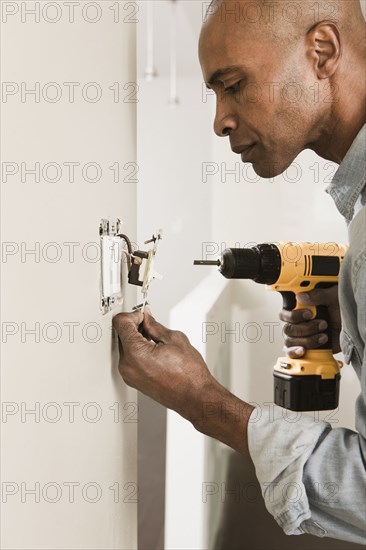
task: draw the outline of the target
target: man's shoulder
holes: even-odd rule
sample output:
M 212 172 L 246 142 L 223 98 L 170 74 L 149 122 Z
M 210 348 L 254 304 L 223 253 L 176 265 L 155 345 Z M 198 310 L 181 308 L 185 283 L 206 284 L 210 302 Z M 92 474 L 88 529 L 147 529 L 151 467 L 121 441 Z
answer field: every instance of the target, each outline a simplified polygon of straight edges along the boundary
M 358 281 L 366 291 L 366 204 L 360 210 L 353 219 L 349 226 L 349 241 L 350 245 L 349 250 L 352 268 L 352 273 L 353 279 Z
M 366 241 L 366 204 L 358 211 L 349 225 L 348 230 L 349 234 L 350 246 L 354 250 L 364 250 Z

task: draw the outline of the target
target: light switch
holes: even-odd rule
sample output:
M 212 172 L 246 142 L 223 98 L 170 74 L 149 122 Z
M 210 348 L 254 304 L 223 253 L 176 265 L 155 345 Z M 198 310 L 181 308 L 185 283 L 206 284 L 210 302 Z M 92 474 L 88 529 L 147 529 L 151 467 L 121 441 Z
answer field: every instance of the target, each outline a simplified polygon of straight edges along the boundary
M 104 314 L 123 302 L 121 264 L 122 266 L 122 239 L 116 235 L 120 232 L 121 223 L 119 219 L 114 220 L 102 219 L 99 227 L 101 250 L 101 309 Z

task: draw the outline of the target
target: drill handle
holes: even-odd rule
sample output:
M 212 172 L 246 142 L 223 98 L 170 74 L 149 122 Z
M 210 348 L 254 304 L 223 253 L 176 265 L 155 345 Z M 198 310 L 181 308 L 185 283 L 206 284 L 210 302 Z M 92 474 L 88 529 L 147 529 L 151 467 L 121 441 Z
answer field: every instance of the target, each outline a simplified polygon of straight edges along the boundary
M 281 294 L 283 298 L 283 309 L 290 311 L 302 309 L 305 310 L 310 310 L 313 314 L 312 319 L 319 319 L 327 321 L 327 329 L 323 331 L 328 337 L 328 341 L 317 349 L 332 349 L 332 337 L 330 316 L 328 310 L 327 306 L 322 305 L 314 306 L 308 306 L 300 304 L 296 301 L 296 296 L 294 292 L 287 291 L 283 291 Z

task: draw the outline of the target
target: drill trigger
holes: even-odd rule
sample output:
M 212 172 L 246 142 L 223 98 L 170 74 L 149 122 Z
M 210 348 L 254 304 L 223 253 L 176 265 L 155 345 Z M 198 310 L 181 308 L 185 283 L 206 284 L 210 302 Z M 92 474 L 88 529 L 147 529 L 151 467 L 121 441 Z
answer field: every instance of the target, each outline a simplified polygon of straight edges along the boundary
M 295 293 L 290 291 L 282 291 L 279 293 L 281 293 L 283 300 L 283 309 L 288 310 L 286 311 L 291 311 L 295 309 L 297 305 Z

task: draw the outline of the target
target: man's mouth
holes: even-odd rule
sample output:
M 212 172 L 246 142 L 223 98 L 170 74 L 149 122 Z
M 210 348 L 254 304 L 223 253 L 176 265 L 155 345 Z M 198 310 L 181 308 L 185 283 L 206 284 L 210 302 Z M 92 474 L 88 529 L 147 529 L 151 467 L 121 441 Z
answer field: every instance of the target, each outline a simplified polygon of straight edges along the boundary
M 245 145 L 240 145 L 232 147 L 232 151 L 237 154 L 242 154 L 251 149 L 255 144 L 256 143 L 253 143 Z
M 241 158 L 243 162 L 246 162 L 252 151 L 256 145 L 255 143 L 252 144 L 244 148 L 241 152 Z

